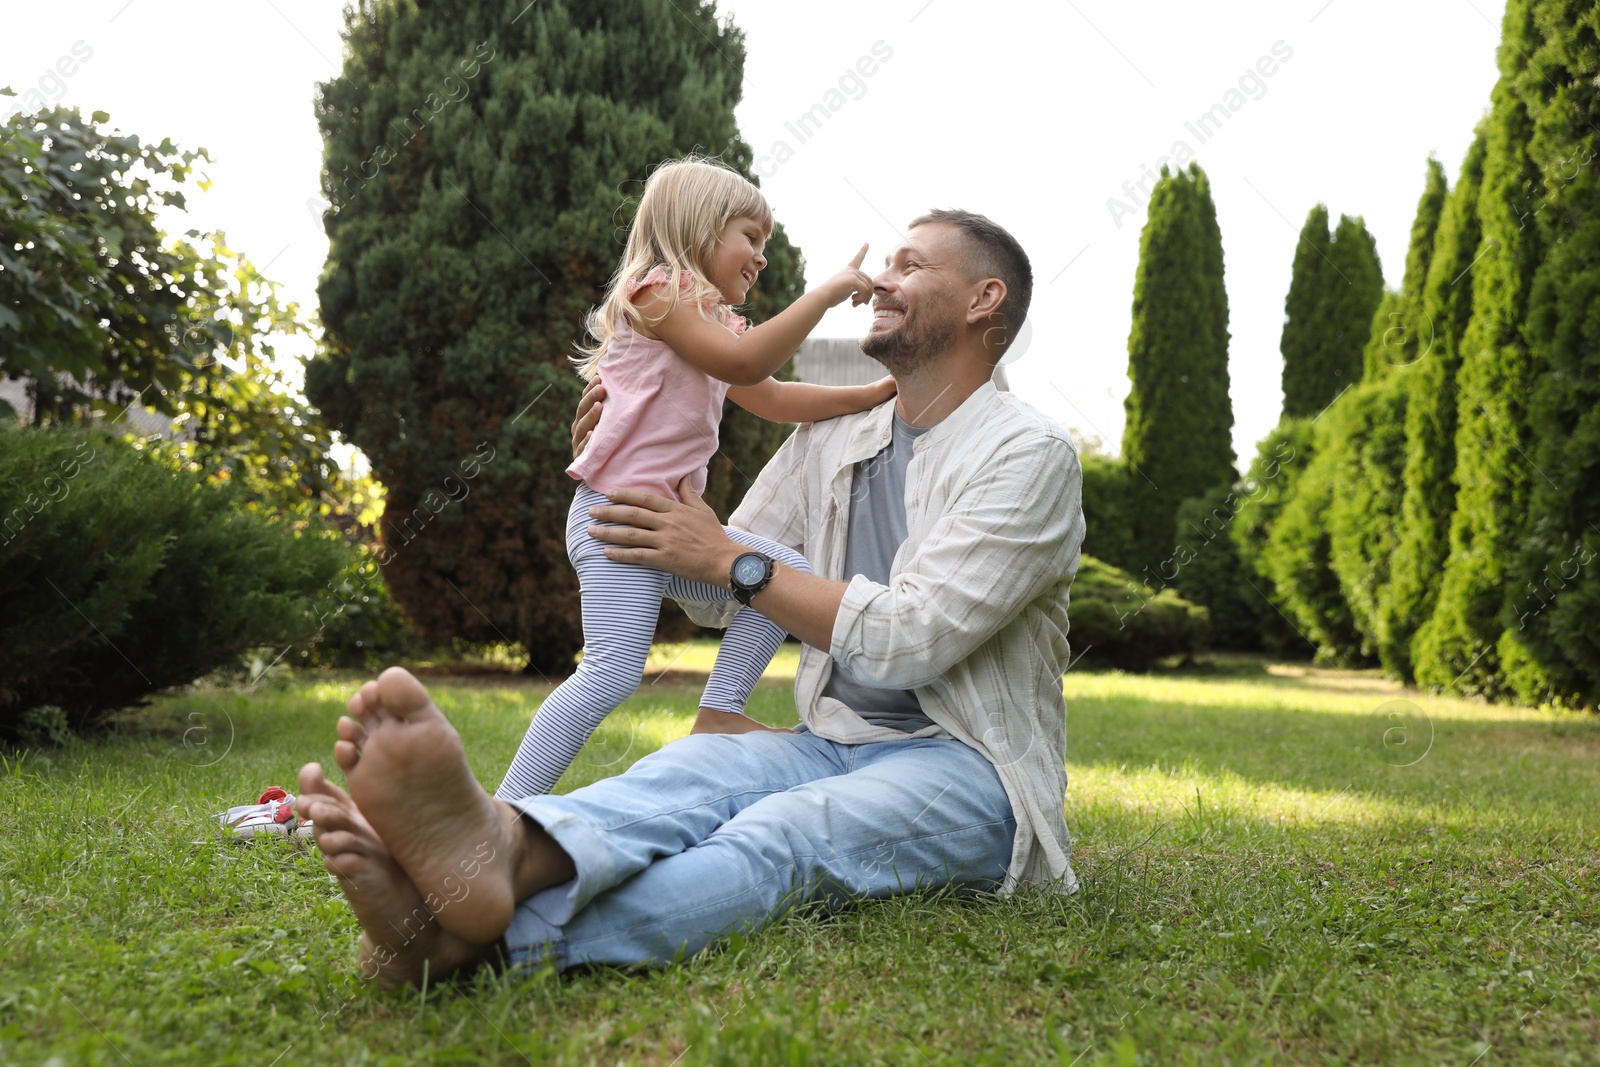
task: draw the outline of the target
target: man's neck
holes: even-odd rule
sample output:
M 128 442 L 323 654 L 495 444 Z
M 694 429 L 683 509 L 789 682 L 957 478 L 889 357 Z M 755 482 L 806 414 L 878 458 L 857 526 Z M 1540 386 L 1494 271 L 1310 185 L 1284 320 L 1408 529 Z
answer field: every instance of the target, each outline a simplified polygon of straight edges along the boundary
M 912 427 L 927 428 L 936 425 L 953 412 L 969 397 L 993 376 L 993 367 L 963 352 L 950 350 L 914 371 L 895 376 L 897 386 L 896 413 Z

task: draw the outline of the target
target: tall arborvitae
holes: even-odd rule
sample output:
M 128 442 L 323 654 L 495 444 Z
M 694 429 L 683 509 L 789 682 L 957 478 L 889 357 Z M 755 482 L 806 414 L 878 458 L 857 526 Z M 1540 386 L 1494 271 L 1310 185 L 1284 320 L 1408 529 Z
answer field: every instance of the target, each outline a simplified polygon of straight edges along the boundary
M 1382 298 L 1383 284 L 1375 243 L 1359 217 L 1342 216 L 1332 236 L 1328 237 L 1328 213 L 1320 203 L 1309 214 L 1296 249 L 1280 347 L 1283 357 L 1284 416 L 1291 417 L 1316 416 L 1341 392 L 1359 381 L 1372 319 Z
M 1409 382 L 1425 331 L 1418 327 L 1421 300 L 1441 212 L 1448 190 L 1441 165 L 1430 158 L 1424 188 L 1411 231 L 1401 289 L 1387 293 L 1371 325 L 1366 351 L 1364 381 L 1335 404 L 1344 439 L 1331 469 L 1332 489 L 1327 518 L 1331 563 L 1356 631 L 1361 635 L 1360 656 L 1373 659 L 1383 639 L 1381 605 L 1386 598 L 1404 484 L 1406 414 L 1410 397 Z
M 1482 226 L 1481 254 L 1473 268 L 1473 314 L 1465 335 L 1458 377 L 1456 503 L 1450 531 L 1450 549 L 1433 615 L 1418 633 L 1413 647 L 1416 679 L 1426 685 L 1495 696 L 1509 693 L 1497 648 L 1504 627 L 1501 614 L 1528 515 L 1532 444 L 1526 409 L 1536 376 L 1523 331 L 1534 270 L 1540 258 L 1539 226 L 1531 224 L 1531 191 L 1541 188 L 1541 175 L 1527 152 L 1533 128 L 1521 82 L 1527 58 L 1536 47 L 1532 0 L 1510 0 L 1505 17 L 1505 46 L 1499 50 L 1501 77 L 1493 91 L 1479 213 Z
M 1273 542 L 1286 507 L 1295 499 L 1297 485 L 1315 459 L 1316 428 L 1310 418 L 1286 418 L 1257 445 L 1257 455 L 1239 487 L 1247 503 L 1238 509 L 1230 531 L 1242 563 L 1240 576 L 1255 598 L 1262 626 L 1262 643 L 1267 650 L 1293 656 L 1309 656 L 1317 650 L 1317 644 L 1293 618 L 1285 592 L 1277 589 Z
M 1368 340 L 1364 360 L 1364 379 L 1375 380 L 1397 367 L 1413 365 L 1420 360 L 1432 337 L 1423 310 L 1423 299 L 1438 230 L 1449 191 L 1443 167 L 1435 158 L 1429 158 L 1424 190 L 1419 200 L 1410 235 L 1402 285 L 1398 293 L 1387 293 Z
M 1129 466 L 1130 552 L 1141 580 L 1158 585 L 1170 582 L 1176 511 L 1182 500 L 1235 480 L 1228 364 L 1228 316 L 1221 239 L 1207 177 L 1196 163 L 1171 175 L 1166 170 L 1152 191 L 1136 277 L 1129 347 L 1130 392 L 1122 451 Z
M 1543 37 L 1527 46 L 1540 60 L 1539 69 L 1525 73 L 1517 88 L 1535 111 L 1532 150 L 1542 176 L 1522 214 L 1549 251 L 1534 277 L 1525 332 L 1540 377 L 1529 412 L 1533 438 L 1530 520 L 1518 563 L 1508 584 L 1502 618 L 1506 628 L 1498 649 L 1509 684 L 1521 699 L 1594 707 L 1600 700 L 1600 142 L 1593 119 L 1600 114 L 1600 87 L 1596 81 L 1595 23 L 1592 5 L 1543 3 L 1537 23 Z
M 1406 452 L 1398 539 L 1390 565 L 1390 585 L 1379 605 L 1379 655 L 1385 667 L 1407 681 L 1412 680 L 1411 641 L 1432 612 L 1448 548 L 1448 536 L 1455 500 L 1456 377 L 1462 354 L 1463 337 L 1472 313 L 1472 265 L 1479 248 L 1480 230 L 1477 209 L 1487 142 L 1482 126 L 1464 158 L 1455 186 L 1441 215 L 1421 297 L 1421 308 L 1405 344 L 1416 344 L 1415 364 L 1407 375 L 1410 395 L 1406 413 Z
M 381 558 L 392 595 L 427 633 L 481 640 L 517 639 L 528 649 L 531 668 L 569 670 L 581 641 L 576 579 L 567 560 L 564 533 L 572 491 L 568 426 L 581 385 L 567 359 L 615 267 L 642 182 L 655 163 L 696 150 L 714 152 L 747 174 L 751 155 L 734 122 L 745 54 L 742 35 L 707 5 L 666 0 L 503 0 L 487 3 L 363 0 L 347 13 L 344 73 L 321 86 L 316 107 L 326 146 L 329 256 L 319 291 L 327 346 L 308 369 L 307 393 L 363 451 L 388 491 Z M 725 508 L 784 433 L 739 412 L 725 420 L 707 499 Z M 799 260 L 780 229 L 773 236 L 754 308 L 757 318 L 785 305 L 800 284 Z
M 1324 299 L 1331 273 L 1328 256 L 1331 245 L 1328 210 L 1320 202 L 1312 208 L 1300 233 L 1293 260 L 1291 280 L 1285 303 L 1285 319 L 1281 335 L 1283 417 L 1299 417 L 1316 414 L 1338 390 L 1327 390 L 1320 374 L 1321 355 L 1327 330 Z
M 1341 215 L 1329 253 L 1330 266 L 1334 271 L 1324 298 L 1329 308 L 1324 318 L 1328 326 L 1325 368 L 1331 368 L 1331 377 L 1325 378 L 1324 388 L 1329 390 L 1328 401 L 1360 380 L 1363 374 L 1364 352 L 1372 333 L 1372 324 L 1384 292 L 1383 277 L 1375 242 L 1360 216 Z

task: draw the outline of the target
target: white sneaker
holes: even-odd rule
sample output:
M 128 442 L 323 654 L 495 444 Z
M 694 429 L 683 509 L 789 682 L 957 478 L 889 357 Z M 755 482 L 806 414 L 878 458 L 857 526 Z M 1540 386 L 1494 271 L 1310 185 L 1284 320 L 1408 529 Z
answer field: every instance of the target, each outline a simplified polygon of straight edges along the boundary
M 231 829 L 234 840 L 247 841 L 259 835 L 292 837 L 299 841 L 308 842 L 312 840 L 312 822 L 299 820 L 294 810 L 295 796 L 278 786 L 271 786 L 262 793 L 257 803 L 233 807 L 217 815 L 222 828 Z

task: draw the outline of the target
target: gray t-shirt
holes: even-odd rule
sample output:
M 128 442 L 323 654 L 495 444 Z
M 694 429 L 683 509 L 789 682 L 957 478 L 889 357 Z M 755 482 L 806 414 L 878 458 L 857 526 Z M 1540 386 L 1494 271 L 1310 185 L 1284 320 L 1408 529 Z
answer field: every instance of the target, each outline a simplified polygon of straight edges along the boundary
M 892 561 L 909 532 L 904 500 L 907 469 L 913 454 L 913 441 L 928 429 L 910 426 L 895 413 L 891 441 L 880 453 L 856 464 L 853 479 L 844 569 L 846 579 L 859 574 L 876 584 L 888 585 Z M 822 694 L 840 701 L 871 724 L 911 733 L 934 724 L 923 712 L 914 690 L 876 688 L 858 683 L 847 668 L 835 661 Z

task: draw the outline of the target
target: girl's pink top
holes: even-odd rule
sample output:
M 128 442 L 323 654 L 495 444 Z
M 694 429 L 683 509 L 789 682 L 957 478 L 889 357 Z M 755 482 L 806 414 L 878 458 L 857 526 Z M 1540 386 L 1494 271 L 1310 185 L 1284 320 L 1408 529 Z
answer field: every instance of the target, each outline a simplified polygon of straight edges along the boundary
M 688 474 L 695 493 L 704 492 L 709 459 L 716 452 L 724 399 L 729 386 L 692 366 L 664 341 L 644 337 L 623 317 L 597 367 L 606 390 L 600 420 L 588 445 L 566 471 L 602 494 L 627 487 L 642 488 L 676 500 L 678 482 Z M 628 281 L 626 292 L 630 298 L 643 286 L 666 283 L 666 274 L 659 266 L 641 279 Z M 729 313 L 726 324 L 735 335 L 744 333 L 745 319 Z M 692 286 L 692 276 L 686 271 L 680 275 L 680 289 Z

